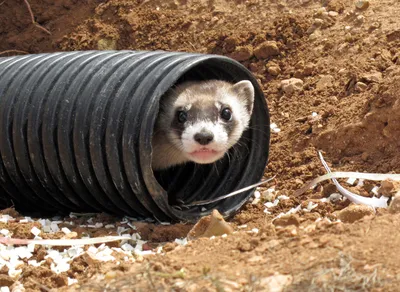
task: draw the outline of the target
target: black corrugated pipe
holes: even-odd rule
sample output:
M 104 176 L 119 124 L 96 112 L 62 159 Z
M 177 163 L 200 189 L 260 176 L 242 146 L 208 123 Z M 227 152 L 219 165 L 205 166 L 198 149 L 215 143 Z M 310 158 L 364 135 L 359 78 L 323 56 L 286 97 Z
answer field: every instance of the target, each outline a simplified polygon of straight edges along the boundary
M 187 204 L 196 201 L 215 198 L 259 181 L 262 177 L 268 159 L 269 141 L 269 115 L 264 96 L 255 79 L 249 71 L 236 61 L 223 56 L 169 52 L 121 51 L 87 51 L 30 55 L 0 58 L 0 186 L 1 206 L 11 202 L 21 210 L 100 211 L 137 217 L 153 216 L 160 220 L 172 220 L 193 221 L 216 208 L 227 217 L 243 206 L 253 190 L 212 204 L 184 209 L 175 207 L 183 202 Z M 232 152 L 230 161 L 224 159 L 214 165 L 197 165 L 189 164 L 153 174 L 151 166 L 152 151 L 151 144 L 153 129 L 159 108 L 159 100 L 167 90 L 175 84 L 188 80 L 202 80 L 217 79 L 235 82 L 249 79 L 255 87 L 255 104 L 250 126 Z

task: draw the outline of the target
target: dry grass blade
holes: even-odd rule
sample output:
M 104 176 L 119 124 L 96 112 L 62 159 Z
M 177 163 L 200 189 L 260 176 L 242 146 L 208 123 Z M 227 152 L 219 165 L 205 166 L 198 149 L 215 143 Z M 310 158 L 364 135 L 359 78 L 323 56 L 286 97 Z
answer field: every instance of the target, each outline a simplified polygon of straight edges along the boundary
M 28 54 L 30 53 L 25 51 L 19 50 L 8 50 L 0 52 L 0 56 L 6 54 L 12 53 L 23 54 Z
M 215 198 L 216 199 L 197 201 L 187 205 L 184 205 L 184 207 L 189 207 L 194 206 L 205 205 L 213 203 L 230 197 L 234 196 L 243 192 L 251 189 L 271 181 L 272 180 L 277 176 L 273 176 L 273 177 L 268 179 L 251 185 L 235 191 L 223 196 Z
M 25 3 L 27 7 L 31 17 L 31 20 L 34 25 L 48 34 L 51 35 L 51 32 L 36 22 L 30 5 L 28 1 L 29 0 L 24 0 Z

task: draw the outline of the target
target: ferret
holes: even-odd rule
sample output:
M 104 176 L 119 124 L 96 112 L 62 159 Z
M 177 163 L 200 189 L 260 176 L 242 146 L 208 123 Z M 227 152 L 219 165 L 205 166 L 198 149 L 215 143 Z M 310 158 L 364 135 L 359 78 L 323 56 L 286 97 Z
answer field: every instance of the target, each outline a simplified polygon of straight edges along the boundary
M 248 128 L 254 104 L 254 88 L 251 82 L 246 80 L 235 83 L 217 80 L 208 80 L 210 81 L 185 82 L 169 90 L 161 99 L 159 112 L 156 120 L 152 142 L 152 170 L 160 170 L 189 162 L 201 164 L 210 164 L 222 158 L 228 150 L 238 142 L 244 131 Z

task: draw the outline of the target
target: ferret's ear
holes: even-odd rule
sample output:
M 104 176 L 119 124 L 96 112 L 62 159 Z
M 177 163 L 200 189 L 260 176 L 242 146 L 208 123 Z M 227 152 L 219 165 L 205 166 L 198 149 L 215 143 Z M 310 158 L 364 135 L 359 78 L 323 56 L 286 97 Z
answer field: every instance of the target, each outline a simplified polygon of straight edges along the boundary
M 253 85 L 250 81 L 246 80 L 238 82 L 234 84 L 232 88 L 234 93 L 240 98 L 241 102 L 243 102 L 245 106 L 248 111 L 249 115 L 251 115 L 253 110 L 254 98 L 255 93 Z

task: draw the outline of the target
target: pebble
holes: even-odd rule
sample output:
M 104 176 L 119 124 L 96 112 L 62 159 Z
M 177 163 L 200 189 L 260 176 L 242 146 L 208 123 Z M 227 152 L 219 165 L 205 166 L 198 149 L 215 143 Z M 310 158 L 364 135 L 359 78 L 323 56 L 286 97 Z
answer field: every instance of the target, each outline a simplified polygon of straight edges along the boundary
M 311 34 L 309 36 L 309 40 L 315 40 L 319 38 L 319 36 L 320 38 L 322 34 L 320 30 L 316 30 Z
M 334 11 L 329 11 L 328 14 L 330 17 L 337 17 L 338 16 L 338 12 Z
M 267 291 L 271 291 L 278 292 L 283 291 L 292 284 L 294 278 L 290 275 L 284 275 L 277 273 L 275 275 L 264 278 L 259 279 L 259 287 L 262 287 L 262 290 Z
M 396 214 L 394 213 L 400 213 L 400 192 L 397 192 L 395 196 L 393 197 L 388 209 L 390 213 Z
M 301 79 L 295 78 L 289 78 L 291 79 L 282 80 L 281 83 L 281 88 L 285 94 L 292 94 L 297 91 L 301 91 L 303 88 L 304 83 Z
M 213 210 L 211 215 L 202 217 L 194 226 L 189 232 L 187 236 L 188 240 L 193 240 L 202 237 L 206 237 L 219 236 L 225 234 L 230 234 L 233 232 L 233 228 L 223 219 L 223 217 L 217 210 Z
M 235 49 L 235 50 L 229 57 L 237 61 L 245 61 L 249 59 L 253 56 L 253 47 L 249 45 L 247 46 L 240 46 Z
M 362 15 L 358 15 L 356 18 L 356 23 L 360 24 L 364 23 L 365 19 L 366 18 Z
M 368 86 L 368 85 L 362 82 L 357 82 L 355 85 L 355 91 L 358 92 L 362 92 L 366 90 Z
M 359 0 L 355 1 L 355 7 L 358 9 L 363 10 L 368 8 L 370 4 L 369 0 Z
M 273 76 L 278 76 L 281 72 L 281 68 L 277 65 L 272 65 L 274 66 L 269 66 L 267 69 L 269 74 Z
M 342 196 L 340 193 L 332 193 L 329 197 L 329 201 L 333 203 L 339 202 L 341 200 Z
M 364 81 L 368 83 L 380 83 L 382 82 L 383 76 L 381 72 L 375 72 L 367 74 L 366 74 L 361 77 L 362 81 Z
M 280 52 L 277 43 L 274 41 L 267 41 L 262 43 L 254 49 L 254 55 L 259 59 L 265 59 L 270 57 L 279 55 Z
M 332 75 L 321 75 L 319 80 L 316 85 L 316 89 L 319 91 L 321 91 L 333 86 L 334 78 Z
M 337 216 L 342 222 L 347 223 L 352 223 L 356 221 L 361 219 L 366 216 L 370 216 L 375 214 L 374 210 L 372 207 L 364 205 L 351 205 L 337 212 Z

